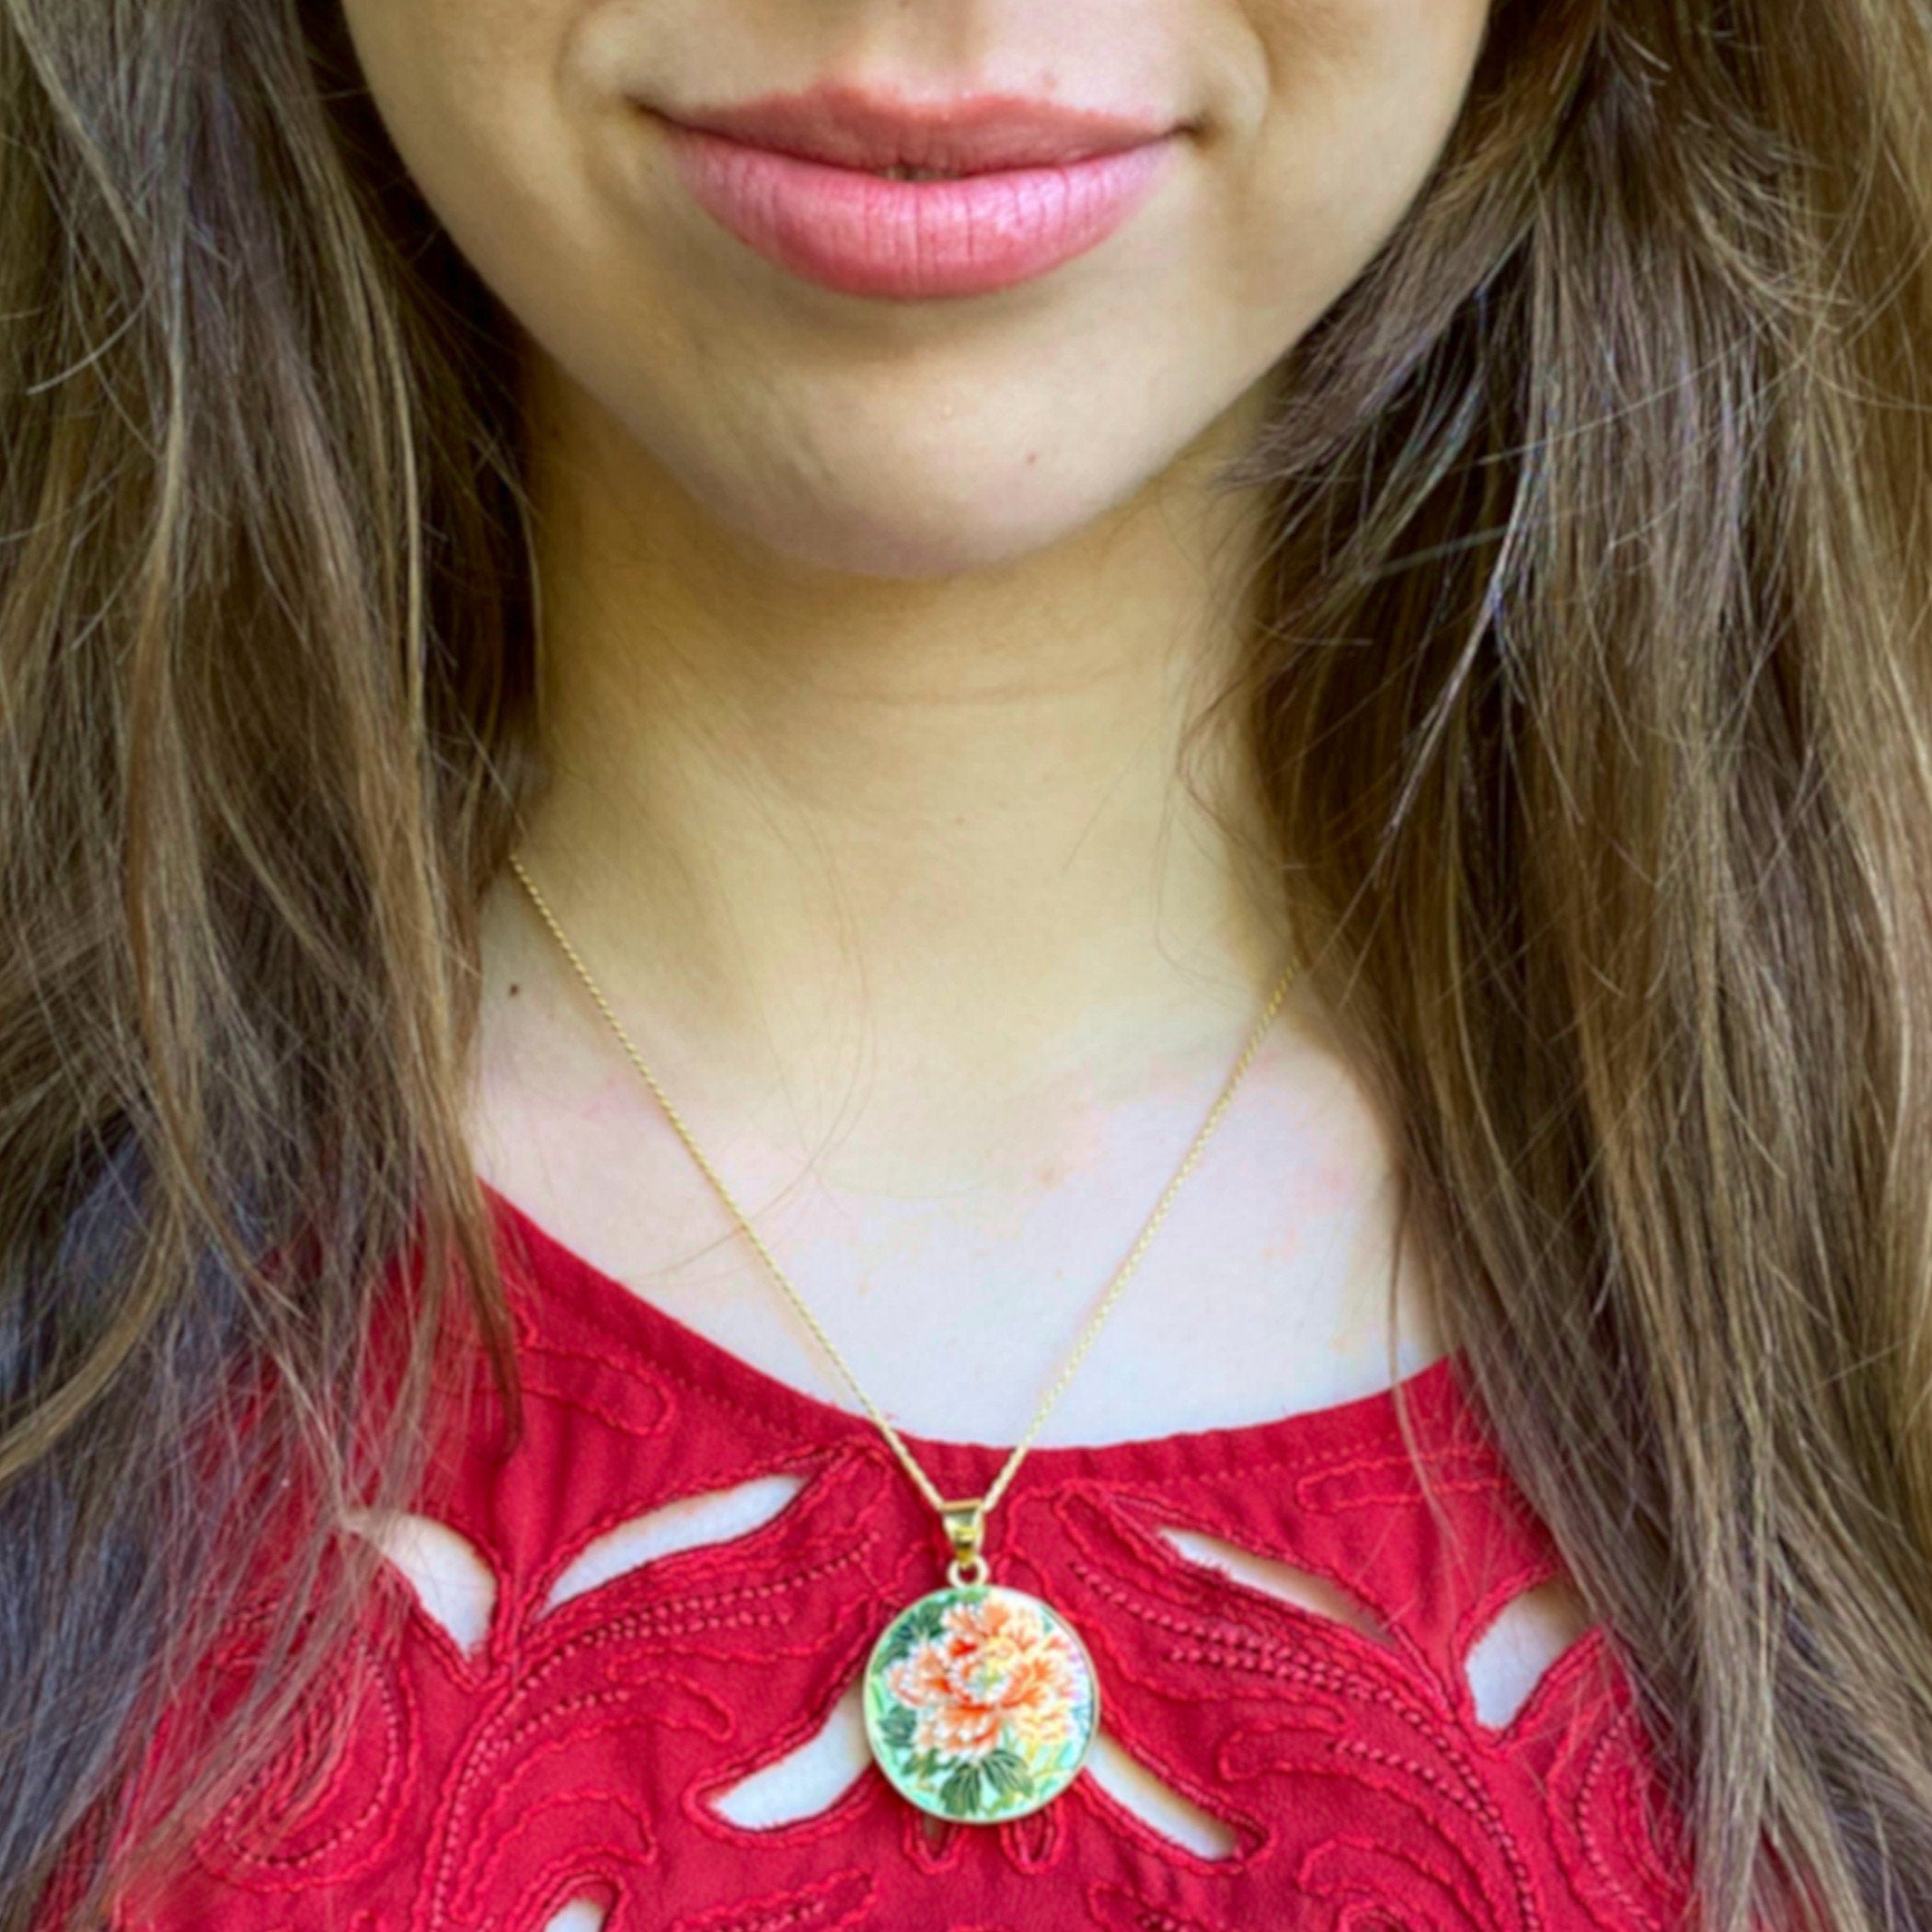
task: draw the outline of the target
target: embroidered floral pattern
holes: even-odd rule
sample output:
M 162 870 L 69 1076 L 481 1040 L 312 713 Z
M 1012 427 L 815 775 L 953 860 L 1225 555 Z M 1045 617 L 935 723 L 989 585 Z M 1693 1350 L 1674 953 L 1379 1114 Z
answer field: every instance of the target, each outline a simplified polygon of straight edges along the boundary
M 489 1570 L 487 1628 L 459 1636 L 400 1571 L 389 1581 L 409 1614 L 359 1641 L 286 1752 L 212 1823 L 180 1883 L 119 1914 L 121 1932 L 540 1932 L 572 1901 L 596 1901 L 607 1932 L 994 1932 L 1045 1924 L 1087 1932 L 1684 1932 L 1695 1922 L 1679 1820 L 1606 1629 L 1595 1625 L 1556 1657 L 1504 1725 L 1480 1721 L 1463 1667 L 1500 1609 L 1561 1570 L 1557 1555 L 1444 1374 L 1428 1376 L 1415 1420 L 1444 1515 L 1427 1507 L 1389 1402 L 1373 1401 L 1249 1429 L 1078 1452 L 1036 1448 L 989 1524 L 988 1562 L 1003 1584 L 1036 1594 L 1077 1634 L 1108 1733 L 1055 1801 L 1028 1810 L 1002 1788 L 1003 1759 L 1053 1751 L 1068 1658 L 990 1589 L 892 1639 L 944 1561 L 930 1512 L 867 1420 L 812 1406 L 664 1317 L 524 1224 L 510 1254 L 520 1360 L 529 1367 L 524 1430 L 514 1436 L 480 1390 L 420 1505 Z M 843 1699 L 876 1675 L 903 1746 L 1000 1813 L 970 1821 L 910 1804 L 854 1738 L 855 1775 L 820 1807 L 769 1826 L 736 1823 L 719 1800 L 832 1734 Z M 784 1472 L 802 1478 L 797 1494 L 753 1530 L 654 1557 L 552 1601 L 581 1553 L 640 1514 Z M 1179 1556 L 1162 1527 L 1186 1526 L 1345 1586 L 1386 1633 L 1386 1641 Z M 1126 1759 L 1225 1827 L 1225 1856 L 1190 1851 L 1101 1781 Z M 942 1494 L 978 1494 L 997 1470 L 998 1451 L 914 1442 Z M 216 1715 L 250 1644 L 244 1629 L 204 1693 Z
M 1090 1661 L 1073 1629 L 1050 1606 L 1023 1593 L 993 1584 L 937 1590 L 907 1607 L 882 1633 L 867 1668 L 866 1709 L 868 1736 L 886 1777 L 913 1801 L 938 1816 L 976 1823 L 1017 1816 L 1038 1809 L 1059 1794 L 1079 1769 L 1098 1722 L 1098 1692 Z

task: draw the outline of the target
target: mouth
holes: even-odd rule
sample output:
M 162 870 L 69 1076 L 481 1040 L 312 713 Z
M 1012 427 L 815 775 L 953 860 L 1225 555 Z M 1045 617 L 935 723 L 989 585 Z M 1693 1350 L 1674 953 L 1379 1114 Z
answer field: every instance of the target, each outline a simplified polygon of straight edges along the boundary
M 648 112 L 664 127 L 673 162 L 696 202 L 737 239 L 797 277 L 849 294 L 903 301 L 989 293 L 1033 279 L 1094 248 L 1122 226 L 1156 186 L 1184 127 L 1164 120 L 1010 96 L 980 96 L 924 104 L 876 97 L 847 86 L 823 86 L 725 107 Z
M 1039 97 L 991 93 L 927 100 L 873 92 L 853 85 L 824 83 L 799 92 L 767 94 L 748 101 L 663 110 L 667 120 L 768 151 L 897 179 L 947 179 L 990 172 L 1057 166 L 1146 144 L 1178 130 L 1174 116 L 1080 106 Z

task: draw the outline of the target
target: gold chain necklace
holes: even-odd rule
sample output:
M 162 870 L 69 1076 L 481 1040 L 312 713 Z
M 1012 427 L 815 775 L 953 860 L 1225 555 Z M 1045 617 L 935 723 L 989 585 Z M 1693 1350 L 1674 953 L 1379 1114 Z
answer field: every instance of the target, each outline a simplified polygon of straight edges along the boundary
M 508 862 L 694 1161 L 763 1262 L 838 1368 L 921 1493 L 938 1514 L 951 1550 L 944 1586 L 918 1598 L 890 1620 L 872 1648 L 863 1685 L 866 1731 L 874 1759 L 891 1784 L 915 1805 L 941 1818 L 988 1824 L 1036 1811 L 1060 1794 L 1080 1769 L 1099 1723 L 1098 1683 L 1087 1647 L 1064 1616 L 1031 1593 L 990 1582 L 982 1547 L 986 1519 L 1131 1279 L 1259 1051 L 1295 974 L 1293 962 L 1282 972 L 1216 1099 L 1058 1377 L 994 1481 L 980 1498 L 944 1499 L 868 1395 L 689 1131 L 682 1116 L 627 1033 L 516 854 Z

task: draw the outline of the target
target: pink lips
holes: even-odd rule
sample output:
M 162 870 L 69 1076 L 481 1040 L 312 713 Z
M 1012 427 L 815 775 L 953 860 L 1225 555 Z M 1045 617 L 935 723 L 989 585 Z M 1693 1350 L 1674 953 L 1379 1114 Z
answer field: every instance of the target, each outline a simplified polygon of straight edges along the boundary
M 1173 144 L 1174 126 L 1003 96 L 982 96 L 931 106 L 898 105 L 849 87 L 822 86 L 721 109 L 682 110 L 665 117 L 673 158 L 697 203 L 741 240 L 795 274 L 844 293 L 903 300 L 990 293 L 1036 277 L 1098 245 L 1124 223 L 1151 190 Z M 903 181 L 869 171 L 892 166 L 946 170 L 953 178 Z

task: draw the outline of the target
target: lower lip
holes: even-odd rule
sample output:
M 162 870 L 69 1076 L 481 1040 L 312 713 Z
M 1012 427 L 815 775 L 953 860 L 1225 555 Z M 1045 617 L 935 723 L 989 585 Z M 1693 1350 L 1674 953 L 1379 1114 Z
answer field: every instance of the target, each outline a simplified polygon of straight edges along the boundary
M 696 201 L 741 241 L 804 280 L 847 293 L 901 301 L 991 293 L 1034 279 L 1098 246 L 1124 224 L 1154 187 L 1173 142 L 1172 136 L 1060 165 L 1009 169 L 942 180 L 903 181 L 783 154 L 670 122 L 672 155 Z

